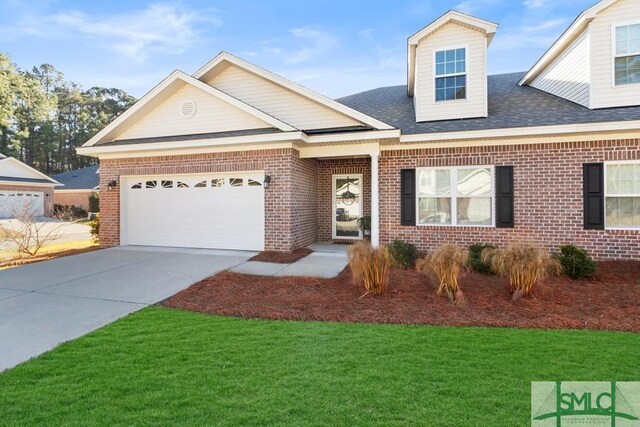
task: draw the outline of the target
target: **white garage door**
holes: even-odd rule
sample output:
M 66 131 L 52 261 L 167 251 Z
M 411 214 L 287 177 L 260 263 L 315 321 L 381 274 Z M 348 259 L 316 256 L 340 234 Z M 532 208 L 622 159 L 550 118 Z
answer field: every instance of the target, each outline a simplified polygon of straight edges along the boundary
M 263 173 L 243 173 L 176 176 L 160 176 L 130 177 L 122 179 L 122 244 L 178 247 L 253 250 L 264 250 L 264 204 Z
M 19 212 L 23 212 L 25 208 L 30 210 L 34 214 L 41 217 L 44 213 L 44 193 L 40 192 L 0 191 L 0 218 L 7 218 L 12 217 Z

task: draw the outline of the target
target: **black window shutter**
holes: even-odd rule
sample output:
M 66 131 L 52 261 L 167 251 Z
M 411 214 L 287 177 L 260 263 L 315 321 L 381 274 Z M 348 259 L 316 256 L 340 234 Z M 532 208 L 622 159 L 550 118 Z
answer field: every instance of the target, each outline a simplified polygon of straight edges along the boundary
M 401 172 L 401 225 L 406 226 L 416 226 L 416 182 L 415 169 L 403 169 Z
M 496 215 L 496 228 L 514 228 L 514 189 L 513 166 L 497 166 L 495 169 L 495 183 L 496 189 L 495 193 Z
M 584 229 L 588 229 L 601 230 L 605 228 L 604 217 L 604 165 L 600 163 L 583 164 L 584 212 Z

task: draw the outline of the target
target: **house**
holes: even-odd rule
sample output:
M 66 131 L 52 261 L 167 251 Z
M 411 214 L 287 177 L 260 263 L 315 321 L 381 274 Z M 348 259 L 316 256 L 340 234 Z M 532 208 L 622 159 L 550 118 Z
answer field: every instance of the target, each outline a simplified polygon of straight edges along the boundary
M 91 194 L 98 193 L 99 189 L 99 169 L 98 165 L 94 165 L 61 173 L 53 176 L 53 178 L 64 185 L 64 188 L 55 189 L 53 197 L 54 204 L 58 205 L 78 207 L 88 212 L 90 210 L 89 205 L 89 198 Z
M 600 259 L 639 258 L 640 254 L 640 1 L 634 0 L 604 0 L 583 12 L 528 72 L 487 76 L 487 53 L 499 25 L 452 10 L 408 38 L 407 85 L 374 89 L 334 101 L 277 75 L 224 52 L 191 75 L 176 70 L 77 152 L 100 159 L 101 242 L 106 245 L 142 245 L 288 251 L 318 241 L 350 242 L 363 236 L 347 221 L 354 216 L 371 216 L 371 242 L 377 246 L 400 238 L 426 250 L 447 241 L 464 245 L 483 242 L 501 245 L 531 239 L 550 249 L 570 242 L 581 246 Z
M 0 218 L 10 218 L 24 206 L 28 206 L 36 215 L 46 215 L 52 212 L 54 187 L 63 185 L 49 177 L 20 161 L 12 157 L 8 157 L 0 153 Z

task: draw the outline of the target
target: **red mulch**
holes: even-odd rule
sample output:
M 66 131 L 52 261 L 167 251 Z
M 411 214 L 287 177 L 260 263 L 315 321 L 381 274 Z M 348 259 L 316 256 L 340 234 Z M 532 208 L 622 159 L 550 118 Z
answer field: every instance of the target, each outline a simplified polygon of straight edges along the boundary
M 501 278 L 470 273 L 461 278 L 460 285 L 468 301 L 467 307 L 457 307 L 446 298 L 437 297 L 432 286 L 425 277 L 414 271 L 391 270 L 389 292 L 381 297 L 366 295 L 361 287 L 352 285 L 348 268 L 334 279 L 264 277 L 223 272 L 197 283 L 164 302 L 164 306 L 208 313 L 249 318 L 381 323 L 478 326 L 562 329 L 602 329 L 640 332 L 640 262 L 606 262 L 600 264 L 596 278 L 575 281 L 565 277 L 556 277 L 537 287 L 535 295 L 512 303 L 508 280 Z
M 6 261 L 0 263 L 0 268 L 16 267 L 19 266 L 59 258 L 67 256 L 76 255 L 88 252 L 92 252 L 103 248 L 99 246 L 90 246 L 90 247 L 75 249 L 64 250 L 55 252 L 40 254 L 33 257 L 25 258 L 19 258 Z
M 306 257 L 313 252 L 311 249 L 305 248 L 301 248 L 290 252 L 266 251 L 261 252 L 257 255 L 251 258 L 249 261 L 256 261 L 276 263 L 283 264 L 290 264 L 297 261 L 302 258 Z

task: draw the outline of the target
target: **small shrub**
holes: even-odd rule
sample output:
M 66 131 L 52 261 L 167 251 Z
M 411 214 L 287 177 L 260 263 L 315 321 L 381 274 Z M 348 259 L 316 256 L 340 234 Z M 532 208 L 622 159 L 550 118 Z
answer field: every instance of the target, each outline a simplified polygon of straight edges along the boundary
M 100 200 L 99 193 L 95 192 L 96 193 L 91 193 L 89 197 L 89 212 L 96 213 L 98 213 L 100 209 L 99 204 Z
M 87 214 L 85 210 L 80 207 L 72 205 L 63 205 L 55 204 L 53 210 L 53 216 L 56 218 L 67 221 L 71 221 L 75 219 L 82 218 L 86 218 Z
M 522 297 L 527 296 L 532 294 L 534 286 L 537 282 L 551 275 L 560 273 L 561 269 L 559 262 L 549 254 L 549 252 L 532 243 L 519 243 L 508 246 L 506 249 L 492 248 L 483 249 L 481 258 L 483 262 L 490 262 L 493 270 L 499 275 L 509 278 L 513 294 L 513 300 L 516 301 Z
M 363 284 L 367 292 L 376 295 L 380 295 L 386 293 L 388 285 L 388 272 L 391 262 L 388 250 L 384 245 L 374 249 L 368 241 L 360 241 L 348 248 L 349 265 L 351 269 L 353 282 L 357 284 Z
M 429 253 L 423 258 L 418 260 L 415 267 L 420 271 L 426 274 L 436 281 L 438 287 L 436 292 L 438 296 L 442 296 L 446 295 L 458 305 L 466 305 L 466 300 L 462 292 L 459 287 L 458 280 L 461 271 L 467 264 L 469 254 L 467 250 L 452 244 L 446 244 L 441 246 L 434 251 Z
M 418 256 L 417 248 L 413 244 L 405 242 L 401 240 L 396 240 L 388 246 L 388 249 L 393 262 L 393 265 L 398 268 L 408 269 L 414 267 Z
M 577 279 L 587 277 L 592 277 L 597 268 L 597 264 L 588 254 L 586 250 L 577 247 L 573 245 L 564 245 L 560 247 L 560 253 L 557 257 L 565 274 L 574 279 Z
M 494 249 L 496 248 L 496 246 L 487 244 L 474 244 L 469 247 L 469 266 L 475 271 L 481 274 L 489 275 L 493 273 L 490 260 L 484 261 L 482 259 L 482 251 L 487 248 Z
M 97 244 L 101 243 L 99 241 L 100 223 L 99 219 L 99 215 L 97 215 L 92 219 L 90 220 L 88 224 L 90 227 L 90 231 L 92 238 L 93 243 Z

